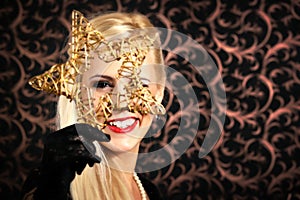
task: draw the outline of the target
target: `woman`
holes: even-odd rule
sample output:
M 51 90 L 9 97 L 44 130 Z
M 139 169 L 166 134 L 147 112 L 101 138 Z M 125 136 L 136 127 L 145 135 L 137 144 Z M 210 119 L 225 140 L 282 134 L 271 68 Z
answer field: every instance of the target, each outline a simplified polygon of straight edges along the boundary
M 33 78 L 30 82 L 33 87 L 37 89 L 60 95 L 58 105 L 58 131 L 49 135 L 46 141 L 42 164 L 28 179 L 24 187 L 24 199 L 155 199 L 160 199 L 158 190 L 148 181 L 144 179 L 140 180 L 134 171 L 137 159 L 140 142 L 146 134 L 153 120 L 153 116 L 164 114 L 164 109 L 161 103 L 163 96 L 165 71 L 158 65 L 164 65 L 161 51 L 157 46 L 159 41 L 151 23 L 145 16 L 139 14 L 111 13 L 95 17 L 89 21 L 78 12 L 74 10 L 72 22 L 72 35 L 70 45 L 70 58 L 66 63 L 53 66 L 50 70 L 43 74 Z

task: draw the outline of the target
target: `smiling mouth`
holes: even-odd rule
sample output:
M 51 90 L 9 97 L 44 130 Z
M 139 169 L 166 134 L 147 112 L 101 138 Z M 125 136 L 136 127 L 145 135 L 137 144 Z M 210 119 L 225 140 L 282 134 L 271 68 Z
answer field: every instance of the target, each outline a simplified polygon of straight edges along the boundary
M 124 118 L 116 119 L 108 121 L 107 126 L 110 130 L 116 133 L 127 133 L 131 131 L 135 128 L 138 123 L 139 122 L 137 118 L 129 117 L 128 118 Z

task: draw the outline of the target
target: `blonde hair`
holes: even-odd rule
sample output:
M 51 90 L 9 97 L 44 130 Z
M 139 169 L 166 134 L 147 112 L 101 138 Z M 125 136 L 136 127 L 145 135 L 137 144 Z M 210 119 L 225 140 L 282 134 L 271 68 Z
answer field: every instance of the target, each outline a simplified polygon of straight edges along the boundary
M 105 199 L 109 200 L 114 199 L 133 199 L 132 194 L 130 194 L 123 178 L 123 172 L 108 167 L 106 156 L 98 143 L 97 148 L 99 155 L 102 159 L 101 164 L 96 164 L 92 167 L 86 167 L 81 175 L 76 175 L 75 179 L 72 181 L 70 190 L 73 200 L 92 199 Z M 90 21 L 96 29 L 102 33 L 104 37 L 112 36 L 127 31 L 143 28 L 153 27 L 148 18 L 140 14 L 134 13 L 108 13 L 93 18 Z M 70 101 L 63 96 L 60 96 L 58 104 L 58 128 L 62 128 L 75 123 L 77 120 L 76 109 L 74 101 Z M 154 50 L 155 63 L 159 64 L 163 64 L 162 51 L 159 49 Z M 161 75 L 165 71 L 158 71 L 157 73 Z

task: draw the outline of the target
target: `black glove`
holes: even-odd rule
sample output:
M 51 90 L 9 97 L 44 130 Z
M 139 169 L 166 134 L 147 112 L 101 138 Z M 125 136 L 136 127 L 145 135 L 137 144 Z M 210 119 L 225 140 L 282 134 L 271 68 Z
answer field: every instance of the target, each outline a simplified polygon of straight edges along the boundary
M 109 137 L 97 129 L 87 124 L 75 124 L 50 134 L 47 136 L 44 148 L 44 152 L 40 172 L 37 188 L 34 194 L 34 199 L 37 200 L 63 200 L 70 199 L 69 193 L 71 181 L 74 179 L 76 173 L 80 175 L 87 164 L 91 167 L 95 163 L 100 163 L 101 159 L 95 155 L 95 147 L 91 142 L 96 141 L 109 142 Z

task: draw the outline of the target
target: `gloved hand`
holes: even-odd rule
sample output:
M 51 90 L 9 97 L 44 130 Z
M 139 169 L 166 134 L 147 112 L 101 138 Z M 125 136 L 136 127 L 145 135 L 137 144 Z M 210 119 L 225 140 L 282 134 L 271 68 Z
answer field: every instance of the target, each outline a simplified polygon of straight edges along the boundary
M 75 124 L 62 129 L 48 135 L 45 142 L 44 151 L 37 188 L 34 194 L 34 199 L 37 200 L 63 200 L 70 199 L 69 195 L 70 185 L 71 182 L 74 178 L 76 173 L 80 175 L 87 164 L 91 167 L 95 163 L 100 163 L 101 159 L 95 155 L 96 150 L 92 142 L 95 141 L 109 142 L 109 137 L 97 129 L 87 124 Z

